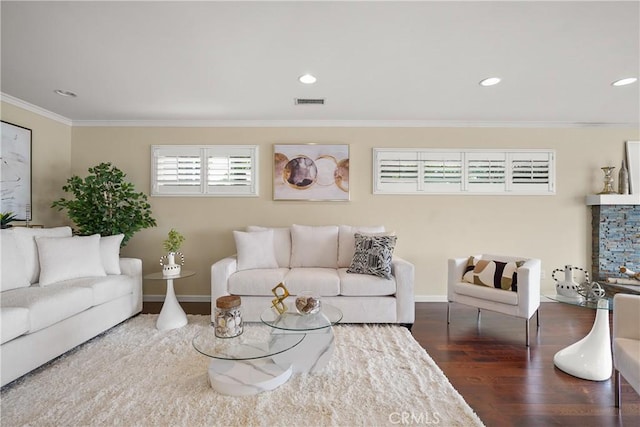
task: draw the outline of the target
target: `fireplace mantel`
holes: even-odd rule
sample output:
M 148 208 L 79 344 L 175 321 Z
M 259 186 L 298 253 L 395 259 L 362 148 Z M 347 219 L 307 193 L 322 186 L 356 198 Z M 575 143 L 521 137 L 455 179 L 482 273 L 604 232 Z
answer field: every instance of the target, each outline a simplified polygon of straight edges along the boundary
M 586 203 L 588 206 L 599 205 L 640 205 L 640 192 L 639 194 L 625 195 L 614 194 L 600 195 L 588 195 L 586 198 Z

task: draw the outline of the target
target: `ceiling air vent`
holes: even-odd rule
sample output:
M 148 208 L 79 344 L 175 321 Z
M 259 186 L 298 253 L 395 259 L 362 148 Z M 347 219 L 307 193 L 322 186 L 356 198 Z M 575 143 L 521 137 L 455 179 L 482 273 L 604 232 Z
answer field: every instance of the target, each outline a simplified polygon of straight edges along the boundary
M 315 98 L 295 98 L 295 105 L 324 105 L 326 99 L 322 98 L 318 98 L 314 99 Z

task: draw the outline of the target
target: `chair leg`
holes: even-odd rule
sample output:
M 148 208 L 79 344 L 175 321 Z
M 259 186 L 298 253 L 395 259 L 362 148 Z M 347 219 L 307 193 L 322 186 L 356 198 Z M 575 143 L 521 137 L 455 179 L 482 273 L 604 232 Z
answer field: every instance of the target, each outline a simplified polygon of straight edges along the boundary
M 451 302 L 448 301 L 447 310 L 447 324 L 450 324 L 450 306 Z
M 530 324 L 529 319 L 526 319 L 526 346 L 529 347 L 530 345 L 529 330 Z
M 537 328 L 538 330 L 540 326 L 540 318 L 539 309 L 537 309 L 536 312 Z
M 616 369 L 614 369 L 614 404 L 616 408 L 620 408 L 620 372 Z

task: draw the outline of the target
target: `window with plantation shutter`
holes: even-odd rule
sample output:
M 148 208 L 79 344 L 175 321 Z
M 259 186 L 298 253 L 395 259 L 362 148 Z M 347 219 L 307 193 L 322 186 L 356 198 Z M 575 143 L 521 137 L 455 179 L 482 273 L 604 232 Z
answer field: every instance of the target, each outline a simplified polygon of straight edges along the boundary
M 152 149 L 152 196 L 258 196 L 257 169 L 258 146 L 223 146 L 209 145 L 205 146 L 179 145 L 175 146 L 155 145 Z
M 374 149 L 374 194 L 542 194 L 555 194 L 555 153 L 551 150 L 470 150 L 428 149 Z

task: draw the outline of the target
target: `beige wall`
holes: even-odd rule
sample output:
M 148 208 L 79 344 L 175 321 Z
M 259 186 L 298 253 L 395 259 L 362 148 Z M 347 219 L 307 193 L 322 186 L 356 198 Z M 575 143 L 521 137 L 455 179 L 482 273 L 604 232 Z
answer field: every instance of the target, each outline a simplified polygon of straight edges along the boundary
M 620 166 L 623 155 L 624 141 L 640 139 L 639 129 L 591 128 L 558 129 L 488 128 L 197 128 L 73 127 L 72 132 L 71 163 L 73 173 L 85 175 L 87 168 L 104 161 L 110 161 L 125 172 L 138 189 L 148 194 L 150 190 L 150 146 L 154 144 L 258 144 L 260 148 L 260 196 L 256 198 L 149 198 L 159 227 L 139 232 L 122 252 L 126 255 L 143 258 L 145 274 L 158 270 L 158 259 L 163 253 L 161 243 L 172 226 L 185 235 L 186 268 L 196 270 L 197 276 L 176 282 L 178 295 L 209 295 L 210 264 L 235 250 L 231 231 L 252 224 L 275 226 L 298 224 L 321 224 L 384 225 L 399 235 L 396 254 L 416 264 L 416 296 L 443 296 L 446 292 L 446 258 L 484 252 L 509 254 L 541 258 L 546 275 L 543 286 L 549 292 L 552 288 L 551 271 L 566 264 L 590 267 L 590 210 L 585 204 L 585 195 L 596 193 L 602 189 L 602 165 Z M 372 195 L 372 151 L 374 147 L 540 148 L 553 149 L 557 152 L 557 194 L 553 196 L 452 196 L 446 195 L 410 196 Z M 345 143 L 350 145 L 351 202 L 276 202 L 272 200 L 272 152 L 274 143 Z M 164 283 L 145 281 L 145 294 L 163 295 Z
M 4 102 L 2 101 L 0 115 L 3 120 L 32 130 L 32 216 L 34 224 L 43 224 L 48 227 L 68 224 L 68 219 L 64 213 L 50 208 L 52 202 L 57 199 L 66 196 L 62 188 L 70 174 L 71 166 L 70 162 L 71 144 L 71 126 L 62 123 Z
M 183 295 L 209 295 L 210 264 L 235 251 L 231 230 L 241 229 L 250 224 L 272 225 L 309 224 L 382 224 L 400 235 L 396 253 L 416 264 L 416 296 L 443 296 L 446 288 L 446 258 L 482 252 L 508 253 L 541 258 L 547 275 L 542 287 L 552 290 L 551 270 L 568 263 L 589 268 L 590 256 L 590 209 L 584 205 L 584 196 L 602 189 L 602 165 L 620 166 L 624 141 L 640 139 L 639 129 L 593 128 L 561 129 L 517 128 L 159 128 L 72 127 L 4 102 L 0 111 L 2 120 L 32 129 L 33 221 L 50 227 L 70 223 L 65 214 L 50 208 L 51 201 L 66 195 L 61 188 L 72 173 L 85 176 L 87 168 L 108 160 L 126 172 L 139 191 L 149 192 L 150 144 L 258 144 L 260 148 L 260 196 L 256 198 L 149 198 L 159 227 L 138 233 L 123 251 L 124 255 L 143 258 L 145 273 L 156 271 L 162 251 L 161 243 L 170 228 L 175 227 L 188 237 L 183 249 L 187 259 L 186 268 L 196 270 L 197 276 L 177 282 L 177 293 Z M 557 151 L 557 194 L 552 196 L 373 196 L 372 191 L 372 147 L 549 148 Z M 272 151 L 274 143 L 346 143 L 350 145 L 351 202 L 273 202 L 272 197 Z M 160 295 L 164 293 L 163 283 L 145 281 L 145 294 Z

